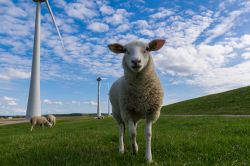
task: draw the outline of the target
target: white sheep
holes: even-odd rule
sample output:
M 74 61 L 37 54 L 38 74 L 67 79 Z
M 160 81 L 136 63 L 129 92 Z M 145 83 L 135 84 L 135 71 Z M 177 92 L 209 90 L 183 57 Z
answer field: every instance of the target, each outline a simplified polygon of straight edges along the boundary
M 116 120 L 118 124 L 119 128 L 119 152 L 124 154 L 124 144 L 123 140 L 125 129 L 125 123 L 129 124 L 128 125 L 131 139 L 133 154 L 138 152 L 138 146 L 136 140 L 136 131 L 137 125 L 140 119 L 146 119 L 146 127 L 145 131 L 146 141 L 146 159 L 149 163 L 152 162 L 151 143 L 152 127 L 152 123 L 159 119 L 161 106 L 163 102 L 163 90 L 159 79 L 155 71 L 153 60 L 150 54 L 151 51 L 156 51 L 160 49 L 164 44 L 166 40 L 154 40 L 149 43 L 145 43 L 138 41 L 132 42 L 126 45 L 117 44 L 117 43 L 108 45 L 109 49 L 115 53 L 124 53 L 122 64 L 124 69 L 124 76 L 114 82 L 109 92 L 111 104 L 112 104 L 113 116 Z
M 31 132 L 33 130 L 34 126 L 40 125 L 38 126 L 43 127 L 45 126 L 43 125 L 46 125 L 50 127 L 52 127 L 52 125 L 45 117 L 41 116 L 35 116 L 30 119 L 31 127 Z
M 57 125 L 56 124 L 56 117 L 53 115 L 49 115 L 48 114 L 47 119 L 52 125 L 53 126 Z

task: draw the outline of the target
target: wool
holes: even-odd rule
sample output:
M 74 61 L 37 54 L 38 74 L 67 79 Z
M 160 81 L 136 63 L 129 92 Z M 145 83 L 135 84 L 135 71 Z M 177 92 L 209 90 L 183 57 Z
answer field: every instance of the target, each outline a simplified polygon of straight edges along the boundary
M 114 116 L 119 122 L 123 122 L 127 123 L 130 118 L 135 122 L 139 121 L 138 120 L 147 118 L 155 122 L 160 115 L 160 109 L 162 104 L 163 98 L 163 90 L 159 79 L 155 72 L 152 57 L 150 56 L 147 66 L 140 72 L 136 74 L 131 71 L 126 64 L 124 58 L 123 60 L 124 76 L 122 77 L 113 84 L 110 91 L 110 100 L 112 104 L 113 109 L 112 109 Z
M 48 114 L 47 119 L 54 127 L 56 124 L 56 117 L 53 115 L 49 115 Z
M 41 116 L 35 116 L 30 119 L 31 127 L 31 132 L 33 130 L 34 126 L 37 126 L 44 127 L 44 125 L 50 126 L 51 128 L 52 125 L 45 117 Z

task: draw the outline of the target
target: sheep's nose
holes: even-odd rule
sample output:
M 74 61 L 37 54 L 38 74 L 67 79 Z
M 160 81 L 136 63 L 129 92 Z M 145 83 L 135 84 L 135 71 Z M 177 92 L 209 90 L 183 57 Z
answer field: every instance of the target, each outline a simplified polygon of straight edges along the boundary
M 141 60 L 137 59 L 133 60 L 130 61 L 135 65 L 137 65 L 141 63 Z

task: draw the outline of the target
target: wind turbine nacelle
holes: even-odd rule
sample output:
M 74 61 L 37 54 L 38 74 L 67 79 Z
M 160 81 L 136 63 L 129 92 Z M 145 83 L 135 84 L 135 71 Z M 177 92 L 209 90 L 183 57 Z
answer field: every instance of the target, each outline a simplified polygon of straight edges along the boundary
M 45 2 L 47 0 L 32 0 L 35 2 Z
M 98 76 L 97 81 L 101 81 L 102 80 L 100 76 L 99 78 Z

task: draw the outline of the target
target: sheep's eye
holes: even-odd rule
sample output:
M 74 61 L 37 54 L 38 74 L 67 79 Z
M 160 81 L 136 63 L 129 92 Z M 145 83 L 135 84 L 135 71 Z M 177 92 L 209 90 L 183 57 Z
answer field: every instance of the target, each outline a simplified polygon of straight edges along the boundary
M 143 49 L 143 53 L 146 53 L 147 52 L 146 48 L 144 51 Z

